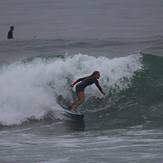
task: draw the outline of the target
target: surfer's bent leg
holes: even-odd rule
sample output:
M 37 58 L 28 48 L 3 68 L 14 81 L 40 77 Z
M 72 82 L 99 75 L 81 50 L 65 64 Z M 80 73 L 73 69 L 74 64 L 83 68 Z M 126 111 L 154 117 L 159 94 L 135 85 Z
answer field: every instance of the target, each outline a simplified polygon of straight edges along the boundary
M 78 99 L 72 103 L 70 107 L 71 108 L 71 112 L 72 111 L 76 110 L 77 107 L 83 103 L 84 103 L 85 99 L 85 95 L 84 91 L 80 91 L 82 92 L 78 92 L 77 95 Z

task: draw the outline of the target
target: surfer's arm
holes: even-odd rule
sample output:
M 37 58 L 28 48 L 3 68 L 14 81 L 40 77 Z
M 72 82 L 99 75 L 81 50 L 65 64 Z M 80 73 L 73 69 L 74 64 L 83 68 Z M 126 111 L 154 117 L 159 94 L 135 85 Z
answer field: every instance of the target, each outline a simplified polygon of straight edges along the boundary
M 79 82 L 82 81 L 88 77 L 82 77 L 84 78 L 80 78 L 72 83 L 71 85 L 72 87 Z
M 105 95 L 105 94 L 100 85 L 99 84 L 98 79 L 97 81 L 96 79 L 95 84 L 102 94 Z

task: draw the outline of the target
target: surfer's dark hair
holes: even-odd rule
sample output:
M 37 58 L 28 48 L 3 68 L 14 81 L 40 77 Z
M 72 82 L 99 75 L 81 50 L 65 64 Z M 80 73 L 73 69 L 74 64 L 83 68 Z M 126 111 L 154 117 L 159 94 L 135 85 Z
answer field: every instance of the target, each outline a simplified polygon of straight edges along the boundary
M 14 26 L 10 26 L 10 30 L 14 30 Z
M 100 73 L 99 71 L 94 71 L 91 76 L 94 76 Z

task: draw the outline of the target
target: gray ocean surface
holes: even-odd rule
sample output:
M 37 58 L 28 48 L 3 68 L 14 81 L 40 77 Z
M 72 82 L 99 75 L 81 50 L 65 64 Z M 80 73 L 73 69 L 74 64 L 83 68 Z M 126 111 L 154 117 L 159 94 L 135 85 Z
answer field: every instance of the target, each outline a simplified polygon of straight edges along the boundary
M 0 3 L 0 162 L 5 163 L 75 163 L 79 162 L 86 163 L 163 163 L 163 59 L 163 0 L 66 0 L 1 0 Z M 86 96 L 85 103 L 79 109 L 84 115 L 84 121 L 79 123 L 65 119 L 62 108 L 57 101 L 58 97 L 62 95 L 66 100 L 71 101 L 76 97 L 75 90 L 70 90 L 69 86 L 74 79 L 90 74 L 95 70 L 99 70 L 101 73 L 100 83 L 106 93 L 105 97 L 101 96 L 97 88 L 93 85 L 85 90 Z M 7 33 L 11 24 L 15 27 L 13 40 L 7 40 Z

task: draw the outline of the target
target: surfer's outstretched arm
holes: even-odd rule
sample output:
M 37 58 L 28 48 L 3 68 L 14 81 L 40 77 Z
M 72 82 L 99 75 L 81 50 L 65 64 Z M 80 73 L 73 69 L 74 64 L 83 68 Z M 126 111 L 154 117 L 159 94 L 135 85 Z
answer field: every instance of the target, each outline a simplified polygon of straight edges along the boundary
M 95 83 L 95 84 L 102 94 L 105 95 L 105 94 L 100 85 L 97 79 Z

